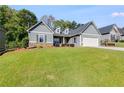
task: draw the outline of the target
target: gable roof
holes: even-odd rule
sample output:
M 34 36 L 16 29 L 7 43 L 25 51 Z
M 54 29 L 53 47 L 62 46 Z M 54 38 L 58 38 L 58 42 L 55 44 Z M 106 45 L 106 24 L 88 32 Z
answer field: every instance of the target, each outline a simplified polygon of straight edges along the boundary
M 116 25 L 117 24 L 111 24 L 113 25 L 104 26 L 106 27 L 99 28 L 99 30 L 102 35 L 107 34 L 109 34 L 115 25 L 116 27 L 118 28 Z
M 124 36 L 124 28 L 118 28 L 120 33 L 121 33 L 122 36 Z
M 122 28 L 122 29 L 121 32 L 122 30 L 122 35 L 124 35 L 124 28 Z
M 90 25 L 94 25 L 94 26 L 98 32 L 100 34 L 101 34 L 95 25 L 93 21 L 89 22 L 85 24 L 83 24 L 77 28 L 72 30 L 73 29 L 69 30 L 69 34 L 65 34 L 61 33 L 59 34 L 55 33 L 54 29 L 49 27 L 42 19 L 41 21 L 37 23 L 31 27 L 27 30 L 29 32 L 33 29 L 40 25 L 42 23 L 49 29 L 54 33 L 54 36 L 63 36 L 68 37 L 78 35 L 84 32 Z
M 42 23 L 53 33 L 54 33 L 52 29 L 53 28 L 51 28 L 42 20 L 40 21 L 28 29 L 27 32 L 29 32 L 33 29 L 40 25 Z
M 83 33 L 90 25 L 94 25 L 94 26 L 98 32 L 100 34 L 99 30 L 98 30 L 93 21 L 89 22 L 80 26 L 76 29 L 72 30 L 71 29 L 69 34 L 72 35 L 77 35 Z

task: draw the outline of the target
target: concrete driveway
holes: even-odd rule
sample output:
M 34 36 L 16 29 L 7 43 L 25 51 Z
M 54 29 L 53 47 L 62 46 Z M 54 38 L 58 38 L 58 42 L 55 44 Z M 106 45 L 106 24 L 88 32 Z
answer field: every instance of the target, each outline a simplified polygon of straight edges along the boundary
M 98 48 L 107 49 L 120 51 L 124 51 L 124 48 L 116 47 L 105 47 L 99 46 L 101 47 L 95 47 Z

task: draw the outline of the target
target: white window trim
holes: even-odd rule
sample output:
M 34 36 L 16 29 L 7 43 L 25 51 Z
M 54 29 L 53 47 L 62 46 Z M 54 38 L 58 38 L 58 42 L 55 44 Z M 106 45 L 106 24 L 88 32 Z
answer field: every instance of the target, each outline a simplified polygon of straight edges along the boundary
M 48 43 L 54 43 L 52 42 L 45 42 Z
M 54 33 L 44 32 L 32 32 L 30 33 L 42 34 L 52 34 Z
M 60 29 L 56 29 L 56 33 L 60 33 Z
M 44 35 L 44 39 L 45 39 L 45 35 L 53 35 L 53 33 L 45 33 L 37 32 L 35 33 L 39 36 L 40 35 Z M 29 40 L 30 43 L 41 43 L 41 42 L 37 41 L 38 40 L 34 41 L 31 41 Z M 53 43 L 53 39 L 51 42 L 45 41 L 46 42 L 42 42 L 43 43 Z M 34 33 L 36 32 L 31 32 Z M 30 37 L 30 34 L 29 35 Z
M 45 34 L 38 34 L 38 43 L 45 43 Z M 43 42 L 40 42 L 39 40 L 39 36 L 43 35 L 41 36 L 43 36 Z
M 82 35 L 91 35 L 98 36 L 102 36 L 99 34 L 90 34 L 82 33 Z
M 72 38 L 74 39 L 74 42 L 76 45 L 77 41 L 77 37 Z M 76 39 L 76 43 L 75 41 Z
M 45 37 L 45 36 L 49 34 L 37 34 L 39 35 L 37 36 L 42 35 L 44 36 L 44 40 L 46 41 L 42 42 L 38 42 L 41 43 L 53 43 L 53 39 L 52 42 L 48 42 Z M 51 34 L 50 33 L 50 35 L 51 35 Z

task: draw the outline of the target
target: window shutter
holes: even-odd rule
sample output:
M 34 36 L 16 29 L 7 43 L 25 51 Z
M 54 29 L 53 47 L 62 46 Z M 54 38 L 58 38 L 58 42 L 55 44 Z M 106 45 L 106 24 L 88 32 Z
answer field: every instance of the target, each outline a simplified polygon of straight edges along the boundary
M 38 37 L 38 35 L 36 35 L 37 42 L 39 42 Z
M 47 35 L 45 35 L 45 42 L 47 42 Z

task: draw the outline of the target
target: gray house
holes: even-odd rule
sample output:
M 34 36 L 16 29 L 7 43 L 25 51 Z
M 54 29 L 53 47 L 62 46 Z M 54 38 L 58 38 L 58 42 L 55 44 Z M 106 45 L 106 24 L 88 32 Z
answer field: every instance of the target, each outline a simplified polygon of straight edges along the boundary
M 111 41 L 120 40 L 121 38 L 121 34 L 119 28 L 118 29 L 117 25 L 113 24 L 112 25 L 104 26 L 106 27 L 99 28 L 100 34 L 101 32 L 102 38 L 100 39 L 104 40 L 108 40 Z
M 66 30 L 61 32 L 65 32 L 63 33 L 60 32 L 62 31 L 57 31 L 59 32 L 58 34 L 55 30 L 54 37 L 54 41 L 57 40 L 55 41 L 59 40 L 57 41 L 64 44 L 74 44 L 76 46 L 99 46 L 100 44 L 100 40 L 101 36 L 99 31 L 95 25 L 94 22 L 89 22 L 80 26 L 76 29 L 72 30 L 70 30 L 64 29 Z
M 56 43 L 63 44 L 74 44 L 76 46 L 98 46 L 100 45 L 101 35 L 101 34 L 95 25 L 94 22 L 89 22 L 85 24 L 80 26 L 76 29 L 72 30 L 66 29 L 63 31 L 61 31 L 61 28 L 58 28 L 54 29 L 49 27 L 45 22 L 41 21 L 40 21 L 29 29 L 26 31 L 28 31 L 29 39 L 29 46 L 34 46 L 39 43 L 40 44 L 46 44 L 55 45 Z
M 120 34 L 121 35 L 120 38 L 121 36 L 120 40 L 124 40 L 124 28 L 119 28 Z
M 0 30 L 0 51 L 3 51 L 5 48 L 5 36 L 3 31 L 2 30 L 1 28 Z

